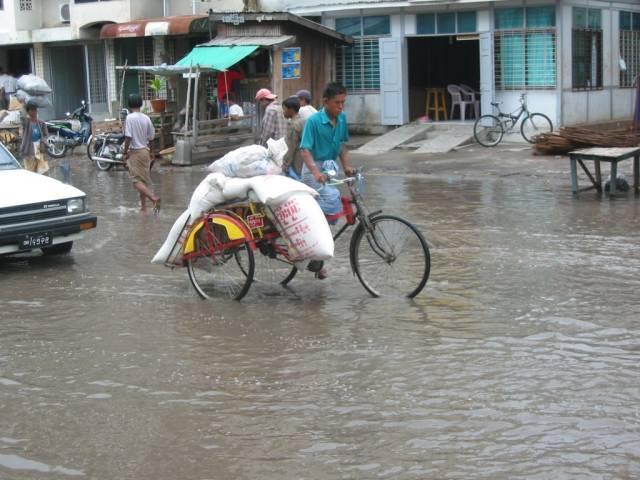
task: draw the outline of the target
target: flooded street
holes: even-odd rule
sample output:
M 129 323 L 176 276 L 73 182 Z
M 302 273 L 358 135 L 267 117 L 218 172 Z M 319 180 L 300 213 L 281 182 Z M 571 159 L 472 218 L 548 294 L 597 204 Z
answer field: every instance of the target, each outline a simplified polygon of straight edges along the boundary
M 100 173 L 82 157 L 73 158 L 71 182 L 86 192 L 99 226 L 75 244 L 70 255 L 56 258 L 34 254 L 0 259 L 0 479 L 344 479 L 399 478 L 439 479 L 558 478 L 628 479 L 640 477 L 640 200 L 631 193 L 612 200 L 585 191 L 577 200 L 571 196 L 568 161 L 505 148 L 498 150 L 467 150 L 432 160 L 397 152 L 382 159 L 352 156 L 354 165 L 366 164 L 366 198 L 370 207 L 409 218 L 422 230 L 431 248 L 432 270 L 426 289 L 412 301 L 372 299 L 351 273 L 348 257 L 349 234 L 336 243 L 336 257 L 329 264 L 330 279 L 318 282 L 309 271 L 298 275 L 288 287 L 254 285 L 243 301 L 204 302 L 196 295 L 183 269 L 172 270 L 149 263 L 204 174 L 204 168 L 158 167 L 151 175 L 163 200 L 160 216 L 138 214 L 136 195 L 123 169 Z

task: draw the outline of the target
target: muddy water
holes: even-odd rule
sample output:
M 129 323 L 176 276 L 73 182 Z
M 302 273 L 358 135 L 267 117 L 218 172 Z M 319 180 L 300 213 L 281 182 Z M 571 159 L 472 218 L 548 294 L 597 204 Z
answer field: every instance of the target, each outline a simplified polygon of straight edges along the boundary
M 194 294 L 185 273 L 148 264 L 202 174 L 202 169 L 159 169 L 153 174 L 164 200 L 160 218 L 136 213 L 134 194 L 123 171 L 102 173 L 76 160 L 71 181 L 91 194 L 91 209 L 99 215 L 99 228 L 75 245 L 71 257 L 45 258 L 34 255 L 0 260 L 0 478 L 192 479 L 375 478 L 637 478 L 640 473 L 640 332 L 638 328 L 640 255 L 638 201 L 632 197 L 605 202 L 589 194 L 574 202 L 566 182 L 558 186 L 542 178 L 485 176 L 480 172 L 459 176 L 394 175 L 378 170 L 368 177 L 367 194 L 371 205 L 411 218 L 425 232 L 433 254 L 432 275 L 425 291 L 413 301 L 383 301 L 370 298 L 349 272 L 346 240 L 339 242 L 328 280 L 320 283 L 308 274 L 295 278 L 289 290 L 258 286 L 241 302 L 203 302 Z

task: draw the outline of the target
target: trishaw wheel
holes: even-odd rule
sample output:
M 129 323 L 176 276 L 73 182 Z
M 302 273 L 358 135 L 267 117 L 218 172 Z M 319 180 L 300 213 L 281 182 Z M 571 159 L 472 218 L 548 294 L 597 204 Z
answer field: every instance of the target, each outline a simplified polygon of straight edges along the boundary
M 213 223 L 209 222 L 196 234 L 194 254 L 186 261 L 189 278 L 198 295 L 204 299 L 217 299 L 226 298 L 240 300 L 246 295 L 252 283 L 255 270 L 255 262 L 253 252 L 249 245 L 246 241 L 234 243 L 231 247 L 222 247 L 229 244 L 223 228 Z
M 282 237 L 270 240 L 263 240 L 258 243 L 258 251 L 255 259 L 256 265 L 254 277 L 254 281 L 265 284 L 279 284 L 285 286 L 294 278 L 297 272 L 297 268 L 285 258 L 287 246 Z
M 351 263 L 355 273 L 366 290 L 375 297 L 386 296 L 405 296 L 413 299 L 424 287 L 430 274 L 430 253 L 425 239 L 415 226 L 401 218 L 389 215 L 380 215 L 369 220 L 370 227 L 360 224 L 354 232 L 350 247 Z

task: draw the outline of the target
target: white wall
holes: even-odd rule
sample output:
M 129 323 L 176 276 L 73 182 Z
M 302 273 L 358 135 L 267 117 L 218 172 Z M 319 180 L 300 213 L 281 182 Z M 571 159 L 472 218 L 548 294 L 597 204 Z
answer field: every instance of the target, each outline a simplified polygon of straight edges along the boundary
M 15 25 L 16 25 L 14 11 L 14 0 L 6 0 L 4 3 L 4 9 L 0 11 L 0 43 L 6 43 L 2 41 L 2 37 L 6 35 L 6 38 L 10 38 L 9 37 L 10 32 L 14 32 L 16 30 Z
M 207 14 L 210 8 L 217 12 L 241 12 L 244 8 L 244 4 L 242 0 L 194 0 L 167 0 L 171 16 L 180 15 L 193 15 L 195 5 L 195 14 Z M 275 3 L 280 5 L 279 11 L 285 10 L 283 6 L 285 2 L 276 1 Z M 272 9 L 262 9 L 269 12 Z
M 162 17 L 163 15 L 163 0 L 130 0 L 130 19 L 146 19 Z
M 106 2 L 94 2 L 77 4 L 70 0 L 71 29 L 78 35 L 81 28 L 97 23 L 104 22 L 126 22 L 132 19 L 131 15 L 130 0 L 113 0 Z M 149 1 L 133 0 L 139 4 Z M 161 0 L 150 0 L 155 2 Z
M 63 24 L 60 20 L 60 6 L 64 4 L 69 4 L 73 3 L 73 0 L 47 0 L 42 2 L 42 22 L 41 20 L 42 27 L 48 28 L 49 27 L 59 27 L 69 25 L 67 24 Z
M 28 11 L 20 11 L 17 0 L 14 5 L 15 29 L 18 30 L 30 30 L 40 28 L 42 24 L 42 3 L 38 1 L 32 1 L 32 9 Z

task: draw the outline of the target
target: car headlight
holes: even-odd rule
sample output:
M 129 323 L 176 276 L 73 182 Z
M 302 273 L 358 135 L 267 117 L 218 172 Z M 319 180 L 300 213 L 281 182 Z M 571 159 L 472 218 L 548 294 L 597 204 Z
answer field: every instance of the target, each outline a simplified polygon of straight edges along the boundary
M 67 204 L 67 212 L 70 214 L 80 213 L 84 212 L 85 208 L 85 202 L 83 198 L 77 198 L 73 199 L 70 199 Z

